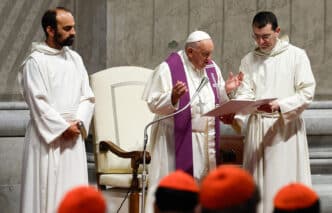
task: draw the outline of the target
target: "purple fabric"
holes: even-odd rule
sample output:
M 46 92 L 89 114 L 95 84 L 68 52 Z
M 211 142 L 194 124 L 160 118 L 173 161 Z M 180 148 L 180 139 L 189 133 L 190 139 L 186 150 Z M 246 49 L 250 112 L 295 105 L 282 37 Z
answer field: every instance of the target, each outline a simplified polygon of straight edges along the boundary
M 174 128 L 175 146 L 175 150 L 176 160 L 175 158 L 176 169 L 181 169 L 189 174 L 193 175 L 193 165 L 192 142 L 192 136 L 191 113 L 191 109 L 189 106 L 186 110 L 174 116 Z M 166 60 L 169 66 L 171 72 L 173 87 L 177 81 L 181 81 L 188 85 L 182 61 L 180 57 L 177 53 L 172 53 Z M 183 108 L 190 100 L 189 92 L 183 95 L 180 99 L 179 104 L 179 109 Z
M 192 141 L 192 136 L 191 113 L 191 107 L 185 110 L 174 117 L 174 126 L 175 148 L 175 158 L 176 169 L 180 169 L 183 170 L 189 174 L 193 175 L 193 164 Z M 181 81 L 188 85 L 183 64 L 180 56 L 176 53 L 172 53 L 166 60 L 167 63 L 170 69 L 172 79 L 173 87 L 177 81 Z M 214 75 L 214 79 L 218 80 L 215 68 L 212 62 L 210 62 L 210 66 L 206 70 L 215 98 L 215 103 L 219 103 L 219 99 L 217 94 L 216 87 L 212 85 L 213 80 L 212 75 Z M 216 118 L 215 123 L 215 138 L 216 158 L 218 165 L 220 161 L 219 158 L 219 145 L 220 127 L 219 118 Z M 179 105 L 179 109 L 183 108 L 190 100 L 190 96 L 189 92 L 180 98 Z

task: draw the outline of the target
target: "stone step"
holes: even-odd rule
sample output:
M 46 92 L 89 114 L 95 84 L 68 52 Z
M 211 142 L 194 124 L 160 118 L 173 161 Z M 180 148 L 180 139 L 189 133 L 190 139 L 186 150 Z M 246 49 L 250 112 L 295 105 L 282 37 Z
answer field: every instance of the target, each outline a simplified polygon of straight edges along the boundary
M 330 174 L 331 176 L 332 172 L 332 159 L 325 158 L 327 159 L 310 159 L 311 173 L 314 174 L 323 174 L 321 175 Z M 331 178 L 330 183 L 332 183 L 332 179 Z
M 332 184 L 331 186 L 332 180 L 332 174 L 327 175 L 317 174 L 313 174 L 312 177 L 313 188 L 318 194 L 320 198 L 321 206 L 322 213 L 331 213 L 332 211 Z

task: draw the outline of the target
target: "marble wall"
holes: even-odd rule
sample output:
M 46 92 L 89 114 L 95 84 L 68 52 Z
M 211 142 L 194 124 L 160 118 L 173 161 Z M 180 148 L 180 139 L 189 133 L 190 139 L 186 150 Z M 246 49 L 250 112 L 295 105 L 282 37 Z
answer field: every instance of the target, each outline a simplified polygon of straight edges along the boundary
M 254 43 L 251 37 L 251 22 L 255 13 L 260 10 L 271 10 L 277 15 L 283 33 L 289 35 L 292 43 L 306 50 L 311 60 L 313 71 L 317 81 L 316 100 L 327 100 L 332 98 L 332 88 L 330 84 L 332 69 L 332 18 L 328 15 L 332 10 L 332 1 L 324 0 L 210 0 L 203 1 L 199 0 L 97 0 L 93 1 L 85 0 L 0 0 L 0 101 L 12 101 L 21 100 L 16 79 L 19 66 L 28 53 L 32 41 L 39 41 L 45 39 L 40 24 L 41 17 L 45 10 L 59 5 L 67 7 L 72 10 L 76 20 L 77 38 L 73 48 L 82 55 L 90 74 L 111 66 L 130 65 L 144 66 L 152 69 L 161 62 L 171 52 L 181 49 L 188 34 L 195 29 L 207 31 L 213 37 L 215 44 L 214 60 L 222 67 L 224 78 L 230 71 L 237 72 L 241 58 L 254 47 Z
M 175 51 L 183 47 L 184 42 L 188 34 L 195 29 L 200 29 L 206 31 L 213 37 L 215 44 L 214 60 L 222 67 L 224 79 L 230 71 L 237 72 L 242 57 L 255 46 L 251 36 L 251 21 L 256 12 L 262 10 L 271 10 L 277 15 L 283 34 L 287 34 L 292 43 L 306 50 L 311 60 L 313 71 L 317 81 L 316 100 L 326 100 L 332 98 L 332 88 L 330 87 L 332 58 L 332 20 L 328 15 L 332 10 L 332 1 L 324 0 L 210 0 L 203 1 L 199 0 L 172 0 L 168 1 L 158 0 L 143 0 L 139 1 L 127 0 L 107 0 L 107 66 L 132 65 L 138 65 L 153 68 L 166 58 L 170 52 Z

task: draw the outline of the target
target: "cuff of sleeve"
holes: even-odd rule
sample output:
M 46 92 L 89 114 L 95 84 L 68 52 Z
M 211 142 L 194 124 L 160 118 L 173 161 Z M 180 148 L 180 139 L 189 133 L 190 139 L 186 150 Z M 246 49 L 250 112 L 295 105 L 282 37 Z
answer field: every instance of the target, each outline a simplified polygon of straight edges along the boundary
M 172 96 L 171 91 L 168 96 L 169 96 L 168 101 L 169 99 L 169 109 L 173 110 L 174 111 L 179 109 L 179 101 L 174 105 L 173 106 L 172 101 L 171 94 Z
M 83 122 L 81 121 L 78 122 L 78 127 L 80 132 L 83 139 L 86 139 L 87 137 L 87 130 L 86 130 Z

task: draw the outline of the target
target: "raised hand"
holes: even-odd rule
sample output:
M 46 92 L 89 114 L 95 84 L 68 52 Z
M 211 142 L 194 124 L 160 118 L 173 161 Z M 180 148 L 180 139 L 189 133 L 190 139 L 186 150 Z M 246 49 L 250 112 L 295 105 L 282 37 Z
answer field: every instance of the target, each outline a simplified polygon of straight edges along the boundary
M 185 94 L 185 93 L 189 91 L 188 90 L 186 84 L 180 81 L 177 81 L 177 82 L 172 89 L 172 93 L 171 98 L 173 106 L 174 105 L 177 103 L 181 96 Z
M 231 93 L 234 90 L 238 88 L 241 84 L 243 80 L 244 75 L 241 71 L 236 75 L 234 76 L 232 72 L 230 72 L 228 78 L 225 83 L 225 89 L 227 94 Z

